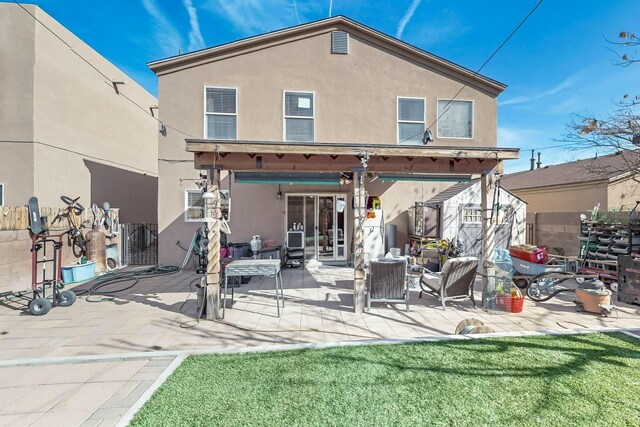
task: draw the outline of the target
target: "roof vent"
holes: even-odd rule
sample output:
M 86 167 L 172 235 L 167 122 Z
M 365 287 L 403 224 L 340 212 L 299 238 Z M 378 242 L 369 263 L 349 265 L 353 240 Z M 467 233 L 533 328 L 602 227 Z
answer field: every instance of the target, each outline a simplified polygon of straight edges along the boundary
M 344 31 L 333 31 L 331 37 L 331 54 L 348 54 L 349 48 L 349 42 L 348 33 Z

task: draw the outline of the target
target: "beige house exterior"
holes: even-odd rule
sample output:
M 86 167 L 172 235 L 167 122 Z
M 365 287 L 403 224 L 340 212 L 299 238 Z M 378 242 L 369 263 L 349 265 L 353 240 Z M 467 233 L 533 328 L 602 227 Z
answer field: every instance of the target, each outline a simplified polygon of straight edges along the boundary
M 528 213 L 559 212 L 588 212 L 598 205 L 600 209 L 631 210 L 640 198 L 640 185 L 637 181 L 637 176 L 624 171 L 626 163 L 622 157 L 633 153 L 616 153 L 614 154 L 549 166 L 537 169 L 509 174 L 502 177 L 501 182 L 504 187 L 528 203 Z
M 353 185 L 335 179 L 329 185 L 303 184 L 303 178 L 292 179 L 293 185 L 268 178 L 263 184 L 239 182 L 243 172 L 269 172 L 285 170 L 295 173 L 350 171 L 361 164 L 356 155 L 366 149 L 375 155 L 376 169 L 440 174 L 453 173 L 470 174 L 499 167 L 501 158 L 495 153 L 481 165 L 482 159 L 466 159 L 471 151 L 497 147 L 497 98 L 504 85 L 341 16 L 339 16 L 150 63 L 159 80 L 160 119 L 178 129 L 159 137 L 159 264 L 178 264 L 186 254 L 175 242 L 186 247 L 202 221 L 185 221 L 188 209 L 186 192 L 198 190 L 194 182 L 207 167 L 222 166 L 221 190 L 230 190 L 229 222 L 232 233 L 226 237 L 232 242 L 249 242 L 254 234 L 281 244 L 295 220 L 291 220 L 293 204 L 304 204 L 306 237 L 313 239 L 313 226 L 322 227 L 323 209 L 345 203 L 344 217 L 333 217 L 340 225 L 329 232 L 345 234 L 345 247 L 326 254 L 325 243 L 316 229 L 316 250 L 310 256 L 324 261 L 348 261 L 353 220 L 351 210 Z M 428 200 L 452 183 L 448 182 L 388 180 L 378 173 L 365 177 L 368 195 L 379 197 L 386 223 L 397 224 L 397 245 L 408 242 L 408 209 L 417 201 Z M 426 149 L 421 141 L 424 129 L 431 126 L 433 139 Z M 465 85 L 450 107 L 456 109 L 456 116 L 445 114 L 444 106 Z M 224 93 L 233 100 L 225 113 L 218 108 Z M 217 128 L 216 121 L 227 121 L 231 128 Z M 439 147 L 444 148 L 427 161 L 423 158 Z M 220 137 L 218 130 L 231 132 Z M 517 157 L 517 149 L 508 156 Z M 406 114 L 405 108 L 417 114 Z
M 0 133 L 0 181 L 4 206 L 22 206 L 33 196 L 38 196 L 41 207 L 61 206 L 60 195 L 79 197 L 85 207 L 106 201 L 119 208 L 122 222 L 157 222 L 157 143 L 158 123 L 149 113 L 149 107 L 157 105 L 157 99 L 37 6 L 0 3 Z M 119 94 L 114 90 L 112 81 L 123 82 L 118 85 Z
M 579 251 L 578 237 L 580 226 L 580 214 L 586 214 L 590 219 L 590 213 L 597 205 L 601 215 L 608 210 L 627 211 L 633 209 L 640 198 L 640 184 L 636 181 L 638 177 L 624 170 L 627 164 L 636 164 L 625 161 L 624 156 L 638 154 L 633 152 L 619 153 L 550 166 L 537 169 L 509 174 L 502 177 L 501 184 L 510 191 L 527 202 L 528 243 L 548 246 L 553 252 L 568 255 L 578 255 Z
M 60 196 L 80 197 L 80 203 L 88 210 L 93 202 L 101 206 L 107 200 L 113 208 L 119 208 L 120 223 L 157 223 L 157 147 L 158 122 L 150 115 L 149 107 L 157 105 L 157 99 L 37 6 L 0 3 L 0 206 L 0 210 L 5 216 L 9 207 L 24 206 L 32 196 L 38 197 L 41 208 L 63 207 Z M 31 285 L 31 239 L 28 230 L 14 230 L 0 228 L 0 292 L 23 290 Z M 65 265 L 76 261 L 66 245 L 63 251 Z M 112 81 L 121 82 L 116 93 Z

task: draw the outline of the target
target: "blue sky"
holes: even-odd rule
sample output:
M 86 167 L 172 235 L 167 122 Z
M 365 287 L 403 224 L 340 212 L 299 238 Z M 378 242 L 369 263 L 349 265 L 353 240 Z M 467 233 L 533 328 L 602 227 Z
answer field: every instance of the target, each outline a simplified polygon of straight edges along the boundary
M 152 93 L 156 95 L 156 77 L 145 65 L 149 61 L 238 39 L 339 14 L 343 15 L 471 69 L 477 69 L 539 0 L 398 0 L 394 1 L 336 0 L 316 1 L 296 0 L 113 0 L 106 2 L 43 0 L 34 2 Z M 557 146 L 573 114 L 606 114 L 625 93 L 640 93 L 640 66 L 624 68 L 614 65 L 614 56 L 605 38 L 612 40 L 623 30 L 639 33 L 640 0 L 545 0 L 535 13 L 493 60 L 481 72 L 510 86 L 499 98 L 498 140 L 499 146 L 523 148 L 520 161 L 507 162 L 506 171 L 511 172 L 528 168 L 531 148 L 541 149 L 543 164 L 552 164 L 587 156 L 592 154 L 544 147 Z

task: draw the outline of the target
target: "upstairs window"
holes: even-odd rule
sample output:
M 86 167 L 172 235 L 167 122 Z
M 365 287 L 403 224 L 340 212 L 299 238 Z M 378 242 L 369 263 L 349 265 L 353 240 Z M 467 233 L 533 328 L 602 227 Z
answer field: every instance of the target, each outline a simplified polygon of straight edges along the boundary
M 285 141 L 294 142 L 314 142 L 314 94 L 306 92 L 284 92 L 284 137 Z
M 0 182 L 0 206 L 3 206 L 4 204 L 4 184 L 1 184 Z
M 207 139 L 226 140 L 233 140 L 237 139 L 237 114 L 236 89 L 230 88 L 210 88 L 206 88 L 205 111 L 205 135 Z
M 425 98 L 399 98 L 397 100 L 397 140 L 398 144 L 413 145 L 422 145 L 422 139 L 425 128 Z
M 438 117 L 437 128 L 438 137 L 443 138 L 465 138 L 469 139 L 473 137 L 473 102 L 457 100 L 452 101 L 446 100 L 438 100 Z

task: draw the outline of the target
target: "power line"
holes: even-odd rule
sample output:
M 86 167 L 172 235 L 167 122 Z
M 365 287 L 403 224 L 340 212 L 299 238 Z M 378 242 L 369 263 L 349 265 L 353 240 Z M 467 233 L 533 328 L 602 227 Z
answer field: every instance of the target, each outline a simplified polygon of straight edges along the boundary
M 576 147 L 577 144 L 573 143 L 565 143 L 567 144 L 563 144 L 551 146 L 536 147 L 526 148 L 522 148 L 520 149 L 526 151 L 529 150 L 542 150 L 558 148 Z
M 97 160 L 136 170 L 144 173 L 145 174 L 150 174 L 157 178 L 157 172 L 150 171 L 115 161 L 95 156 L 90 155 L 73 150 L 39 141 L 15 140 L 2 140 L 0 143 L 25 144 L 35 144 L 45 146 L 51 148 L 56 149 L 74 154 L 94 160 Z
M 520 22 L 508 36 L 494 51 L 480 67 L 473 73 L 472 78 L 476 77 L 481 71 L 497 54 L 517 32 L 538 8 L 542 4 L 544 0 L 540 0 L 525 17 Z M 466 82 L 451 99 L 447 103 L 444 107 L 442 112 L 431 125 L 430 125 L 425 129 L 431 129 L 448 110 L 447 108 L 467 86 Z M 412 139 L 422 134 L 424 131 L 400 141 L 403 142 Z
M 17 0 L 13 0 L 17 5 L 37 22 L 65 45 L 77 56 L 99 74 L 113 84 L 113 80 L 94 65 L 87 59 L 79 53 L 68 43 L 60 36 L 55 31 L 50 28 L 22 5 Z M 142 106 L 126 95 L 121 91 L 117 90 L 117 94 L 122 96 L 125 99 L 130 102 L 154 120 L 160 124 L 175 131 L 192 138 L 197 138 L 197 137 L 172 126 L 160 120 L 156 117 L 146 108 Z

